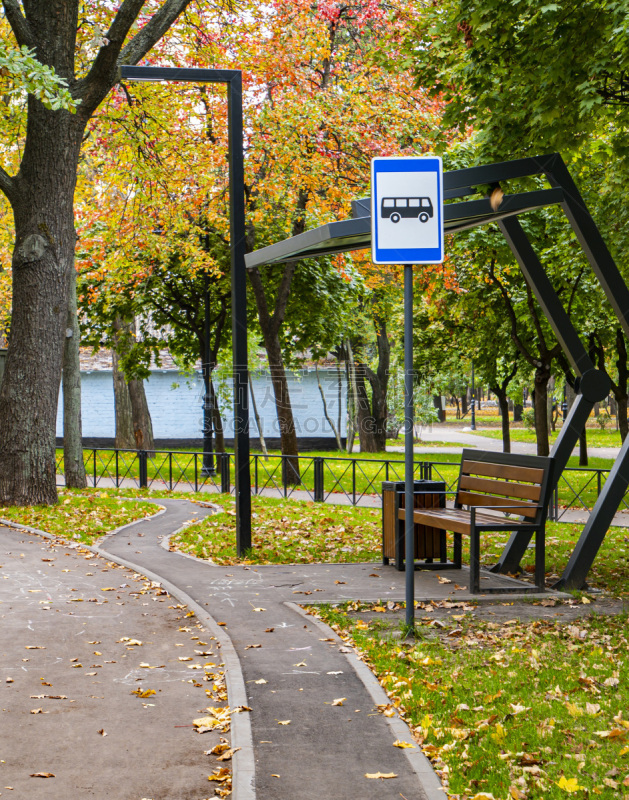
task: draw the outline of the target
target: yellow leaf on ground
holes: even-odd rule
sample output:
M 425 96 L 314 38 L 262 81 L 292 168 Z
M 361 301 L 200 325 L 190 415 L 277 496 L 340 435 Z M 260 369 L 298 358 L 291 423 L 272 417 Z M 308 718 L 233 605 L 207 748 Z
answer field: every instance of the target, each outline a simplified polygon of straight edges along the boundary
M 387 779 L 398 778 L 397 774 L 393 773 L 385 773 L 378 772 L 376 773 L 366 773 L 365 776 L 368 779 Z
M 343 706 L 344 703 L 346 699 L 345 697 L 341 698 L 334 699 L 331 705 L 334 706 Z
M 141 688 L 137 688 L 137 689 L 131 692 L 131 694 L 136 695 L 141 698 L 146 698 L 156 694 L 156 690 L 150 689 L 142 690 Z
M 54 778 L 55 774 L 48 772 L 38 772 L 30 774 L 30 777 L 47 778 Z
M 413 748 L 416 746 L 415 745 L 408 742 L 400 741 L 401 740 L 396 740 L 393 744 L 394 747 L 397 747 L 402 749 L 409 748 Z
M 575 778 L 566 778 L 565 776 L 561 776 L 560 780 L 555 784 L 560 788 L 570 793 L 574 793 L 584 788 L 578 785 L 578 780 Z
M 288 725 L 291 723 L 291 720 L 281 720 L 283 721 L 277 720 L 278 724 L 283 726 Z

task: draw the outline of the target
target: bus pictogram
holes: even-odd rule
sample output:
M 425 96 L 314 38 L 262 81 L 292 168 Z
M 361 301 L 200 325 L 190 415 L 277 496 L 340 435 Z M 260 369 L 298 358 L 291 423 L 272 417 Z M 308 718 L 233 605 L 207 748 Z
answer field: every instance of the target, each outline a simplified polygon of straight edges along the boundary
M 401 218 L 418 218 L 423 224 L 433 217 L 434 211 L 431 199 L 428 197 L 386 197 L 382 199 L 381 208 L 381 217 L 390 219 L 391 222 L 395 223 L 399 222 Z

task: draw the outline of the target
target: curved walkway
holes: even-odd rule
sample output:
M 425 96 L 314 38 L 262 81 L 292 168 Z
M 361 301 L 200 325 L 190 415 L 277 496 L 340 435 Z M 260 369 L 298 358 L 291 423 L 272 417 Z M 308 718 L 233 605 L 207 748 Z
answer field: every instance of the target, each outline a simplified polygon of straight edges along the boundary
M 215 620 L 214 631 L 228 633 L 222 637 L 222 655 L 229 672 L 230 705 L 248 705 L 252 711 L 232 716 L 232 746 L 243 748 L 234 755 L 234 800 L 321 800 L 400 800 L 443 800 L 443 790 L 427 759 L 416 749 L 400 749 L 393 746 L 395 739 L 411 741 L 409 728 L 397 717 L 390 719 L 377 712 L 376 704 L 388 701 L 372 674 L 330 630 L 296 606 L 312 593 L 312 600 L 333 602 L 357 597 L 367 600 L 401 595 L 403 574 L 372 564 L 236 566 L 220 567 L 167 551 L 167 537 L 193 516 L 193 510 L 208 513 L 184 500 L 160 500 L 167 513 L 125 528 L 101 541 L 98 551 L 161 581 L 163 586 L 195 609 L 205 625 L 208 611 Z M 435 576 L 430 574 L 432 597 L 445 593 Z M 392 780 L 366 779 L 366 773 L 396 773 Z

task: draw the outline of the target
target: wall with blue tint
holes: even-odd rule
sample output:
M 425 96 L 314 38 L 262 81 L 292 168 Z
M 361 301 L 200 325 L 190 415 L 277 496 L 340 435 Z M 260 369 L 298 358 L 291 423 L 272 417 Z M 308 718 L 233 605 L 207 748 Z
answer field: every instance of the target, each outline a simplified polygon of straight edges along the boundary
M 146 393 L 156 438 L 200 438 L 202 434 L 202 411 L 203 383 L 200 373 L 192 376 L 181 375 L 173 371 L 154 371 L 145 383 Z M 112 371 L 95 371 L 81 373 L 83 436 L 88 437 L 115 437 L 115 423 Z M 314 371 L 296 371 L 288 374 L 290 395 L 298 436 L 334 436 L 324 416 L 323 406 Z M 253 386 L 264 435 L 271 437 L 279 436 L 271 379 L 268 374 L 256 375 L 253 380 Z M 336 370 L 320 370 L 319 374 L 329 413 L 336 426 L 338 418 L 338 387 Z M 221 403 L 226 436 L 233 436 L 233 416 L 230 408 Z M 346 389 L 343 375 L 341 397 L 341 436 L 346 432 Z M 62 399 L 61 393 L 57 418 L 57 436 L 63 436 Z M 250 401 L 250 425 L 252 437 L 259 434 Z

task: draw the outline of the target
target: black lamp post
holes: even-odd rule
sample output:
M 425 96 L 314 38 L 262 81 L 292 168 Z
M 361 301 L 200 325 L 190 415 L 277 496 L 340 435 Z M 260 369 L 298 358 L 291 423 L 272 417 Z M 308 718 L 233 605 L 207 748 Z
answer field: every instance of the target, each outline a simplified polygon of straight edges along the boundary
M 120 77 L 129 81 L 213 83 L 225 83 L 228 89 L 230 236 L 231 262 L 232 318 L 234 401 L 236 528 L 237 553 L 240 557 L 251 548 L 251 496 L 249 423 L 246 294 L 244 165 L 243 148 L 242 75 L 241 70 L 193 69 L 140 66 L 121 66 Z
M 213 397 L 210 388 L 213 365 L 210 358 L 210 300 L 209 277 L 204 275 L 204 311 L 205 315 L 204 326 L 204 355 L 202 367 L 204 386 L 203 411 L 203 459 L 202 474 L 207 477 L 216 475 L 213 441 L 213 414 L 214 410 Z M 204 240 L 206 251 L 208 248 L 208 237 L 206 233 Z
M 471 378 L 472 385 L 471 390 L 471 430 L 476 430 L 475 411 L 475 379 L 474 364 L 472 361 Z

